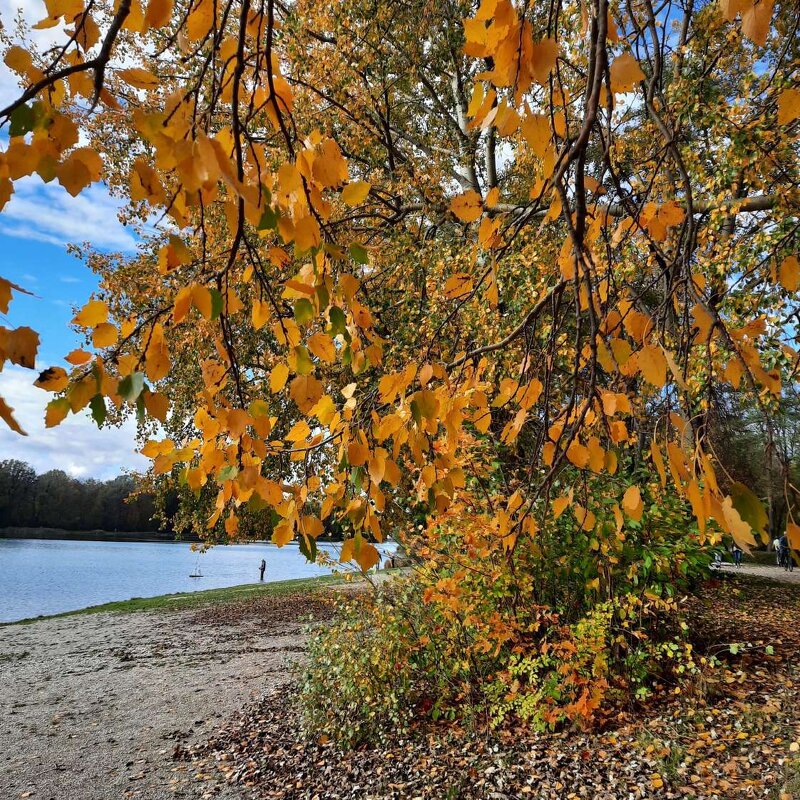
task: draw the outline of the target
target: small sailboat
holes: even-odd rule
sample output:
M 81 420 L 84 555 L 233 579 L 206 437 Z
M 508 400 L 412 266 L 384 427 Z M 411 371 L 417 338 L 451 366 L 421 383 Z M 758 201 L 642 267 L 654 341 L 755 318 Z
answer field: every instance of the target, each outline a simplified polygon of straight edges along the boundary
M 199 578 L 204 577 L 200 568 L 200 555 L 199 553 L 194 569 L 189 575 L 190 578 Z

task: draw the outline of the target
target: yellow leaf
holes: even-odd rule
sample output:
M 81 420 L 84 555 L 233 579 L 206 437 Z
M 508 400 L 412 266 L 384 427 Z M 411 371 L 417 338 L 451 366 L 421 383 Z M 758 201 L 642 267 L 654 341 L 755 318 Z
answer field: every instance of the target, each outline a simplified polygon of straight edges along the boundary
M 212 313 L 212 297 L 208 288 L 195 284 L 192 288 L 192 303 L 205 320 L 210 320 Z
M 4 59 L 5 64 L 12 70 L 20 75 L 26 75 L 33 65 L 32 57 L 28 51 L 21 47 L 14 45 L 7 50 Z
M 0 419 L 3 419 L 8 426 L 12 430 L 21 435 L 27 435 L 23 429 L 19 425 L 13 415 L 14 409 L 7 404 L 4 399 L 0 395 Z
M 322 333 L 316 333 L 308 339 L 308 349 L 315 355 L 323 361 L 329 363 L 333 363 L 336 359 L 336 348 L 334 343 L 329 335 Z
M 663 387 L 666 381 L 667 367 L 667 363 L 659 346 L 646 345 L 637 354 L 637 362 L 639 370 L 646 381 L 658 388 Z
M 475 221 L 481 216 L 483 208 L 481 197 L 475 190 L 470 190 L 460 195 L 453 198 L 450 204 L 450 210 L 460 220 L 467 223 Z
M 552 503 L 552 513 L 554 519 L 558 519 L 571 502 L 570 498 L 567 496 L 562 496 L 555 499 Z
M 75 349 L 65 356 L 65 360 L 69 363 L 75 366 L 79 366 L 86 363 L 91 360 L 92 356 L 90 353 L 81 349 Z
M 285 363 L 281 362 L 273 367 L 273 368 L 270 372 L 270 389 L 272 393 L 277 393 L 283 388 L 288 378 L 289 372 L 289 368 Z
M 158 265 L 160 273 L 166 275 L 179 267 L 192 261 L 193 255 L 191 251 L 181 239 L 177 236 L 170 234 L 167 244 L 160 248 L 158 256 Z
M 344 541 L 341 548 L 339 561 L 342 563 L 346 563 L 352 560 L 354 548 L 355 540 L 351 538 Z
M 182 287 L 179 291 L 175 299 L 173 309 L 173 321 L 177 324 L 184 320 L 188 313 L 192 303 L 192 287 Z
M 289 543 L 294 537 L 294 532 L 291 523 L 287 521 L 283 521 L 274 528 L 272 536 L 272 541 L 280 547 L 281 547 Z
M 264 301 L 254 298 L 252 308 L 252 322 L 255 330 L 260 330 L 269 321 L 271 314 L 268 301 Z
M 605 465 L 605 452 L 601 445 L 599 440 L 596 436 L 592 436 L 588 442 L 588 447 L 589 457 L 588 464 L 591 471 L 595 473 L 600 473 L 603 469 Z
M 308 215 L 299 218 L 295 221 L 294 238 L 296 248 L 299 253 L 305 252 L 313 248 L 319 247 L 321 240 L 321 236 L 319 226 L 316 220 L 313 216 Z
M 779 125 L 787 124 L 792 122 L 800 116 L 800 90 L 793 88 L 787 88 L 778 96 L 778 121 Z
M 571 463 L 580 468 L 584 468 L 589 462 L 590 454 L 588 449 L 577 441 L 573 441 L 567 450 L 566 454 L 567 458 Z
M 698 529 L 701 534 L 705 533 L 706 527 L 706 518 L 705 507 L 700 489 L 696 480 L 692 478 L 687 485 L 686 489 L 686 493 L 691 505 L 693 513 L 697 519 Z
M 546 37 L 533 44 L 531 50 L 531 69 L 534 79 L 540 84 L 546 84 L 550 73 L 555 67 L 558 54 L 558 48 L 554 39 Z
M 0 367 L 4 358 L 25 368 L 34 369 L 35 359 L 39 343 L 39 335 L 29 327 L 24 326 L 10 330 L 4 327 L 0 327 Z
M 790 292 L 796 292 L 800 286 L 800 264 L 795 256 L 789 256 L 783 260 L 779 268 L 778 273 L 779 280 L 784 289 Z
M 147 392 L 144 396 L 144 404 L 146 409 L 150 416 L 162 422 L 166 422 L 166 418 L 169 408 L 169 400 L 163 393 L 157 392 Z
M 800 526 L 790 522 L 788 522 L 786 528 L 786 532 L 789 542 L 790 547 L 795 550 L 800 550 Z
M 41 372 L 34 385 L 44 390 L 54 392 L 61 391 L 67 387 L 69 383 L 69 379 L 65 370 L 60 367 L 52 367 Z
M 45 416 L 45 426 L 49 428 L 57 426 L 68 414 L 71 408 L 70 401 L 66 398 L 58 398 L 47 404 Z
M 369 448 L 365 445 L 359 442 L 351 442 L 348 446 L 348 461 L 351 466 L 361 466 L 365 464 L 369 457 Z
M 466 296 L 472 291 L 473 287 L 472 277 L 469 273 L 459 272 L 449 277 L 446 281 L 444 287 L 444 294 L 449 299 L 457 299 Z
M 348 165 L 337 143 L 332 138 L 327 138 L 322 142 L 312 164 L 312 172 L 314 180 L 324 188 L 336 187 L 346 182 L 348 178 Z
M 7 280 L 0 277 L 0 313 L 7 313 L 8 311 L 12 295 L 11 289 L 30 295 L 31 293 L 17 285 Z M 0 208 L 2 208 L 1 203 Z
M 108 308 L 104 302 L 97 300 L 93 300 L 84 305 L 80 312 L 73 318 L 72 323 L 87 328 L 93 328 L 107 321 L 108 317 Z
M 114 345 L 118 339 L 118 330 L 113 324 L 106 322 L 95 327 L 92 334 L 92 343 L 95 348 L 104 348 Z
M 357 206 L 364 202 L 368 195 L 371 186 L 368 182 L 362 181 L 354 181 L 347 185 L 341 192 L 341 198 L 344 203 L 350 206 Z
M 148 29 L 154 29 L 166 26 L 171 20 L 173 9 L 173 0 L 150 0 L 145 14 L 145 24 Z
M 309 413 L 323 395 L 323 386 L 321 382 L 312 376 L 298 376 L 291 382 L 289 391 L 292 398 L 300 410 L 304 413 Z
M 774 0 L 754 0 L 751 6 L 742 12 L 742 32 L 755 43 L 762 47 L 765 46 L 769 31 L 773 8 L 774 4 Z
M 154 88 L 158 85 L 159 81 L 157 77 L 147 70 L 142 68 L 121 69 L 117 74 L 123 81 L 135 88 L 144 89 Z
M 311 429 L 305 420 L 298 420 L 285 437 L 286 441 L 295 443 L 306 439 L 311 434 Z
M 576 504 L 573 511 L 576 519 L 583 530 L 589 531 L 594 529 L 596 522 L 596 517 L 594 513 L 580 505 Z
M 362 541 L 355 554 L 355 559 L 362 571 L 365 572 L 377 565 L 380 561 L 380 555 L 377 549 L 370 543 Z
M 614 60 L 610 67 L 610 72 L 611 90 L 615 93 L 620 93 L 632 90 L 637 83 L 645 79 L 645 77 L 638 62 L 630 53 L 623 53 Z
M 626 491 L 623 497 L 622 503 L 622 507 L 633 520 L 638 522 L 642 516 L 644 506 L 638 486 L 632 485 Z
M 756 542 L 749 524 L 742 519 L 737 510 L 733 507 L 732 498 L 726 497 L 721 505 L 723 516 L 723 522 L 737 545 L 749 552 L 750 546 L 754 546 Z

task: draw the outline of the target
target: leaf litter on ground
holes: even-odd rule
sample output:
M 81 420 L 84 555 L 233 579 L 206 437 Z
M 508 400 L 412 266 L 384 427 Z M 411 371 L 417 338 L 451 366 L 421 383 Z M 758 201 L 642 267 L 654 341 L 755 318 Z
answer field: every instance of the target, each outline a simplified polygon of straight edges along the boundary
M 203 744 L 190 748 L 176 747 L 175 758 L 186 762 L 201 781 L 214 772 L 255 800 L 308 800 L 430 798 L 505 800 L 513 798 L 593 798 L 603 800 L 630 798 L 694 798 L 701 799 L 765 798 L 785 800 L 800 798 L 800 597 L 800 586 L 727 576 L 707 582 L 686 604 L 693 643 L 699 654 L 717 657 L 718 665 L 707 669 L 691 686 L 658 687 L 655 701 L 620 710 L 595 730 L 539 734 L 512 728 L 492 732 L 421 721 L 409 735 L 396 735 L 381 744 L 343 752 L 335 744 L 305 737 L 293 683 L 288 683 L 248 707 Z

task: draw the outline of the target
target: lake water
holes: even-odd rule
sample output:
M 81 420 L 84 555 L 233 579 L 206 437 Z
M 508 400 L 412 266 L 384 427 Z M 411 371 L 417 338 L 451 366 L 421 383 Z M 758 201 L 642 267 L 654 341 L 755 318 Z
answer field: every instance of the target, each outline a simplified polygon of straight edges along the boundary
M 267 543 L 219 546 L 202 554 L 192 551 L 189 543 L 110 542 L 20 539 L 0 539 L 0 623 L 78 609 L 106 602 L 254 583 L 258 581 L 258 568 L 262 557 L 267 563 L 265 582 L 318 576 L 330 572 L 327 568 L 307 563 L 294 543 L 281 548 Z M 319 543 L 319 547 L 335 555 L 338 551 L 338 544 Z M 394 552 L 394 544 L 380 546 L 383 553 Z M 202 578 L 189 578 L 199 565 Z

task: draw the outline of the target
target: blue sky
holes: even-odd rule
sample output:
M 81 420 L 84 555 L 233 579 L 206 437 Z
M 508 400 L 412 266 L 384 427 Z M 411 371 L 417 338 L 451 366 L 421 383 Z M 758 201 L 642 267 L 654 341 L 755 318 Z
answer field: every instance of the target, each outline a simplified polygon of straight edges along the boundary
M 67 243 L 91 242 L 95 247 L 111 251 L 133 251 L 134 235 L 122 226 L 117 217 L 117 204 L 101 185 L 96 185 L 77 198 L 72 198 L 56 183 L 46 185 L 37 179 L 24 179 L 17 183 L 15 194 L 0 215 L 0 275 L 32 292 L 34 296 L 15 294 L 7 316 L 0 315 L 0 324 L 9 326 L 29 325 L 41 335 L 37 369 L 58 365 L 70 368 L 62 358 L 81 343 L 81 338 L 68 326 L 76 308 L 84 304 L 98 284 L 95 276 L 83 263 L 67 253 Z M 38 372 L 8 366 L 0 375 L 0 393 L 16 411 L 16 417 L 29 436 L 21 437 L 0 424 L 0 459 L 16 458 L 29 462 L 39 473 L 57 467 L 77 477 L 110 478 L 125 470 L 144 468 L 148 461 L 135 452 L 135 427 L 131 421 L 120 428 L 98 430 L 87 413 L 68 417 L 59 427 L 48 430 L 43 424 L 44 407 L 51 395 L 32 386 Z

